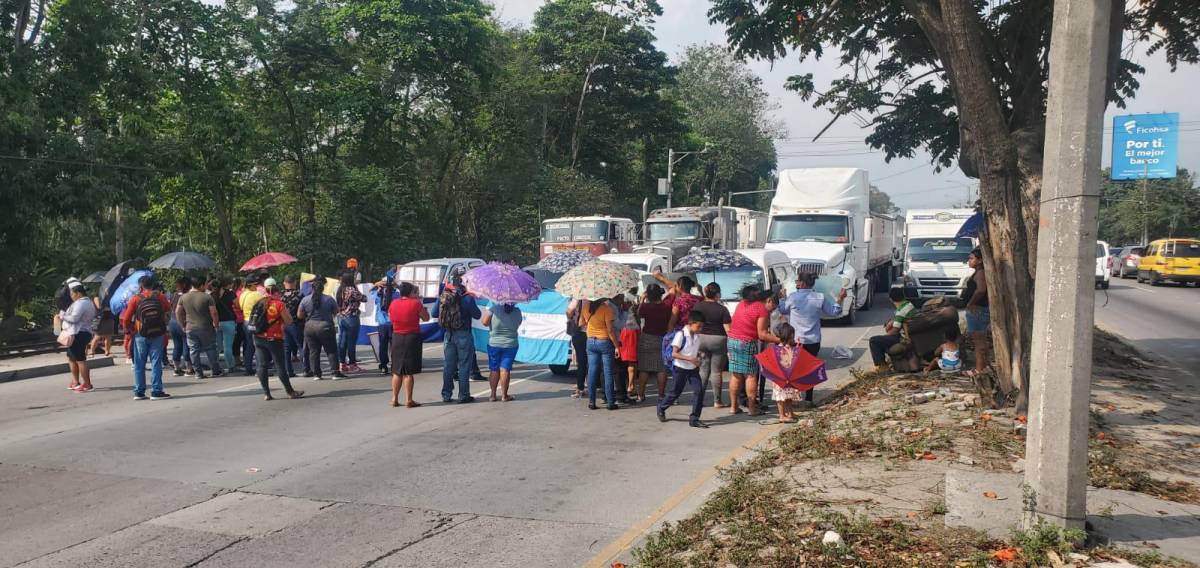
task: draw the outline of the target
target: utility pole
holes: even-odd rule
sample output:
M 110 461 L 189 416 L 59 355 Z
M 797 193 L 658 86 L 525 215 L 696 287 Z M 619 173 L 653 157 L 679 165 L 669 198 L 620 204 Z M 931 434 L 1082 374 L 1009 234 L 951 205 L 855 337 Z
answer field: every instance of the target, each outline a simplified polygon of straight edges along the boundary
M 710 147 L 707 143 L 704 148 L 698 151 L 680 152 L 676 153 L 673 149 L 669 149 L 668 158 L 667 179 L 667 208 L 672 208 L 673 180 L 673 171 L 674 165 L 689 155 L 698 154 L 703 154 L 709 151 Z
M 1142 181 L 1142 205 L 1143 229 L 1141 243 L 1144 247 L 1149 244 L 1148 228 L 1149 218 L 1148 195 L 1148 167 L 1149 161 L 1147 160 L 1144 167 L 1144 171 Z
M 1027 527 L 1039 521 L 1082 530 L 1086 516 L 1088 425 L 1095 296 L 1093 290 L 1102 138 L 1112 0 L 1059 0 L 1055 2 L 1049 62 L 1049 82 L 1043 179 L 1037 251 L 1033 337 L 1040 339 L 1032 345 L 1025 483 L 1031 492 L 1026 501 L 1023 521 Z

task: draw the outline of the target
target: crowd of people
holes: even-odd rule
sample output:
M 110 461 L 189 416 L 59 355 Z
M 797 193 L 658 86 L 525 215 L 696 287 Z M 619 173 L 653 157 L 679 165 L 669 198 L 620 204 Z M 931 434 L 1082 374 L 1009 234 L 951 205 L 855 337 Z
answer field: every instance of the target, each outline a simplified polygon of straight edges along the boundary
M 290 381 L 298 375 L 324 380 L 323 352 L 334 381 L 360 371 L 356 354 L 363 302 L 376 302 L 379 373 L 391 376 L 390 406 L 421 407 L 412 395 L 415 376 L 422 372 L 422 323 L 437 318 L 444 335 L 441 399 L 445 403 L 471 403 L 470 380 L 476 366 L 472 321 L 477 319 L 489 332 L 487 354 L 490 401 L 514 401 L 509 389 L 519 344 L 518 331 L 525 316 L 516 304 L 497 304 L 484 311 L 463 283 L 462 274 L 452 274 L 429 313 L 415 284 L 395 281 L 392 272 L 376 283 L 370 298 L 359 289 L 356 267 L 350 262 L 332 296 L 315 284 L 305 294 L 296 275 L 285 276 L 282 285 L 265 273 L 248 275 L 245 279 L 179 277 L 168 295 L 153 275 L 140 279 L 138 292 L 113 319 L 124 331 L 132 366 L 134 399 L 169 399 L 162 383 L 164 366 L 169 364 L 176 376 L 217 377 L 239 367 L 245 375 L 257 375 L 266 401 L 273 398 L 267 377 L 274 371 L 289 398 L 304 396 Z M 724 305 L 722 288 L 715 282 L 700 288 L 689 275 L 672 281 L 661 274 L 639 297 L 635 290 L 612 298 L 570 302 L 566 313 L 578 376 L 573 398 L 587 398 L 588 409 L 596 410 L 599 398 L 608 410 L 644 403 L 652 376 L 659 396 L 656 412 L 661 421 L 687 387 L 693 393 L 688 425 L 706 429 L 701 415 L 709 388 L 713 393 L 713 408 L 736 414 L 762 415 L 766 381 L 761 382 L 756 355 L 770 344 L 789 362 L 799 349 L 815 356 L 820 352 L 822 315 L 836 315 L 846 292 L 837 297 L 813 291 L 816 274 L 799 274 L 794 291 L 784 296 L 751 284 L 739 291 L 740 300 L 733 313 Z M 83 285 L 69 282 L 71 303 L 60 315 L 64 335 L 72 337 L 67 355 L 71 365 L 71 389 L 81 393 L 93 390 L 85 360 L 103 341 L 104 307 L 88 299 Z M 771 387 L 771 399 L 778 404 L 781 422 L 795 422 L 794 405 L 812 403 L 812 390 Z M 90 323 L 99 316 L 101 323 L 94 338 Z M 946 359 L 957 355 L 956 347 L 943 352 Z M 897 328 L 904 322 L 898 311 Z

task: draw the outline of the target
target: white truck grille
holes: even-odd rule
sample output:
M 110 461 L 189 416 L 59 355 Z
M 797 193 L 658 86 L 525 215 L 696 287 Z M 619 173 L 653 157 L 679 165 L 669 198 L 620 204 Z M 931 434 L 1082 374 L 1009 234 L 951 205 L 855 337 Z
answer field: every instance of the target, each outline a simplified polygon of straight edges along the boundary
M 798 274 L 809 273 L 820 274 L 824 267 L 824 264 L 819 262 L 796 262 L 794 265 Z

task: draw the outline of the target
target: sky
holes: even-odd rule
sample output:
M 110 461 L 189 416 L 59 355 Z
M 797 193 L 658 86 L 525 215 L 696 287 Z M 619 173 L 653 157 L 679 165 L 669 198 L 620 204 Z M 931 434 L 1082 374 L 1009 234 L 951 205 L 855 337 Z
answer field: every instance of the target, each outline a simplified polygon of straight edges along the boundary
M 869 132 L 850 119 L 839 119 L 816 144 L 808 141 L 833 117 L 829 111 L 816 108 L 782 87 L 788 76 L 812 72 L 819 90 L 843 74 L 834 58 L 827 54 L 824 59 L 799 63 L 794 56 L 773 63 L 751 61 L 748 66 L 763 79 L 763 86 L 779 106 L 775 116 L 787 126 L 788 138 L 776 141 L 780 169 L 807 167 L 857 167 L 867 169 L 874 184 L 890 195 L 901 208 L 945 207 L 972 202 L 977 196 L 976 181 L 966 177 L 954 166 L 939 173 L 929 164 L 929 155 L 921 154 L 912 159 L 896 159 L 888 163 L 881 152 L 874 151 L 862 141 Z M 1132 60 L 1146 67 L 1136 98 L 1128 101 L 1126 110 L 1110 105 L 1106 111 L 1103 165 L 1109 166 L 1112 119 L 1114 115 L 1162 112 L 1180 112 L 1179 166 L 1193 170 L 1200 169 L 1200 66 L 1182 66 L 1173 74 L 1161 54 L 1147 55 L 1142 45 L 1133 50 Z M 708 3 L 703 0 L 659 0 L 664 12 L 654 25 L 658 47 L 676 61 L 687 46 L 704 43 L 725 43 L 724 26 L 710 24 L 706 15 Z M 498 18 L 506 22 L 528 26 L 543 0 L 491 0 Z

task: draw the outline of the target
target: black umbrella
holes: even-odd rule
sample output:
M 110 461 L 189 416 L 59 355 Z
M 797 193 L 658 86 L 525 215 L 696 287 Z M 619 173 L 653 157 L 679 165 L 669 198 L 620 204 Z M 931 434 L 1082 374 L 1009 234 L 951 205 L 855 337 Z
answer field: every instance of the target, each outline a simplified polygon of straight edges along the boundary
M 101 279 L 101 284 L 99 292 L 102 306 L 108 304 L 111 296 L 130 274 L 138 270 L 138 266 L 142 261 L 138 259 L 126 261 L 119 263 L 108 270 Z
M 209 257 L 200 253 L 183 251 L 185 252 L 172 252 L 156 259 L 149 264 L 150 268 L 185 270 L 183 271 L 200 270 L 210 270 L 216 267 L 215 261 Z
M 85 284 L 94 284 L 102 282 L 103 277 L 105 273 L 102 271 L 96 271 L 83 278 L 81 282 Z

